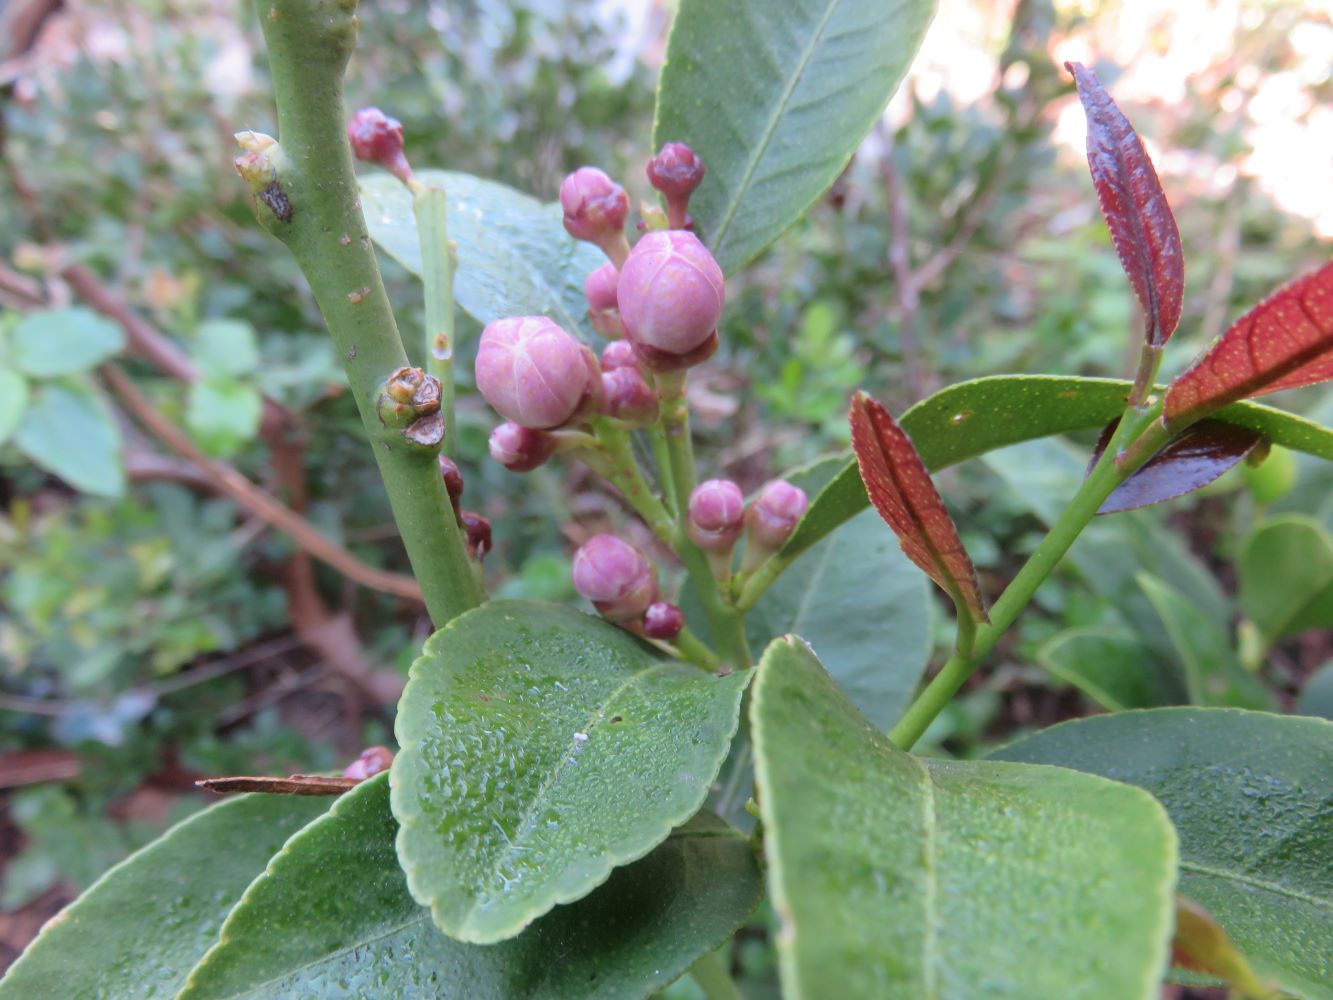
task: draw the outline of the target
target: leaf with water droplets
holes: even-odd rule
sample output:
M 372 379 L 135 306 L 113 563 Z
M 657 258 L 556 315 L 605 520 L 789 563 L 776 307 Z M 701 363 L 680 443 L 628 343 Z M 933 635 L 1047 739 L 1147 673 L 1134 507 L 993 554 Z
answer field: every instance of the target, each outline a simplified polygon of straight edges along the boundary
M 861 391 L 853 398 L 850 415 L 852 443 L 868 498 L 897 536 L 905 554 L 953 598 L 960 615 L 968 615 L 977 623 L 988 621 L 974 566 L 958 536 L 956 528 L 911 440 L 882 405 Z
M 1167 708 L 1119 713 L 1061 724 L 1020 740 L 990 755 L 995 759 L 1072 768 L 1140 786 L 1155 795 L 1166 808 L 1180 836 L 1180 892 L 1204 906 L 1228 934 L 1258 974 L 1305 998 L 1333 998 L 1333 722 L 1229 709 Z
M 873 997 L 877 1000 L 973 1000 L 980 997 L 1143 1000 L 1156 996 L 1170 938 L 1176 856 L 1174 834 L 1161 807 L 1139 789 L 1070 771 L 986 762 L 926 760 L 902 752 L 865 720 L 838 690 L 806 644 L 790 637 L 774 642 L 763 655 L 753 691 L 751 717 L 770 891 L 781 925 L 777 940 L 784 995 L 789 998 Z
M 615 866 L 640 858 L 700 808 L 736 731 L 741 696 L 751 671 L 720 677 L 668 658 L 624 630 L 565 607 L 531 602 L 491 602 L 453 621 L 432 637 L 413 666 L 395 727 L 401 749 L 392 766 L 393 810 L 399 822 L 398 852 L 414 898 L 432 908 L 436 924 L 454 939 L 484 944 L 511 938 L 551 907 L 581 898 L 605 881 Z
M 39 998 L 111 997 L 138 1000 L 170 1000 L 177 996 L 191 968 L 211 946 L 230 909 L 289 836 L 328 808 L 329 799 L 251 795 L 227 800 L 196 813 L 112 869 L 48 924 L 0 982 L 0 1000 L 35 1000 Z
M 562 1000 L 569 997 L 638 998 L 668 984 L 706 951 L 717 946 L 749 916 L 763 892 L 757 863 L 746 841 L 711 814 L 699 814 L 641 860 L 621 868 L 587 898 L 544 916 L 518 937 L 497 945 L 466 944 L 442 935 L 410 895 L 393 847 L 397 826 L 390 812 L 388 782 L 377 776 L 340 799 L 329 813 L 291 838 L 229 915 L 217 942 L 192 973 L 181 1000 L 314 1000 L 318 998 L 377 997 L 398 1000 Z
M 1235 322 L 1190 367 L 1170 384 L 1166 395 L 1164 417 L 1169 427 L 1182 425 L 1235 401 L 1280 390 L 1302 387 L 1333 379 L 1333 261 L 1318 270 L 1286 285 Z
M 1184 281 L 1183 255 L 1177 225 L 1154 168 L 1136 131 L 1094 74 L 1080 63 L 1066 63 L 1065 68 L 1073 75 L 1088 121 L 1086 145 L 1088 162 L 1100 206 L 1124 270 L 1145 313 L 1145 342 L 1154 348 L 1164 345 L 1177 327 L 1181 315 Z

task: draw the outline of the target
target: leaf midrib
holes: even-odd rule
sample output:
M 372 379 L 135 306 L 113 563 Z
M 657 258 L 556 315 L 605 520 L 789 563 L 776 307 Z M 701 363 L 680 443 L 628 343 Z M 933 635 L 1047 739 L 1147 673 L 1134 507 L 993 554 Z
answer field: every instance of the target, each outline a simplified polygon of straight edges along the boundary
M 1182 860 L 1178 863 L 1181 870 L 1223 881 L 1236 882 L 1254 887 L 1304 903 L 1320 910 L 1328 910 L 1333 907 L 1333 901 L 1310 895 L 1294 888 L 1278 884 L 1258 877 L 1237 872 L 1213 868 L 1198 862 Z
M 758 140 L 751 147 L 751 154 L 739 182 L 734 189 L 736 193 L 729 203 L 712 236 L 712 244 L 715 251 L 720 252 L 731 225 L 758 166 L 769 146 L 797 85 L 800 81 L 833 15 L 842 0 L 830 0 L 816 29 L 811 35 L 796 67 L 778 99 L 774 104 L 769 118 Z

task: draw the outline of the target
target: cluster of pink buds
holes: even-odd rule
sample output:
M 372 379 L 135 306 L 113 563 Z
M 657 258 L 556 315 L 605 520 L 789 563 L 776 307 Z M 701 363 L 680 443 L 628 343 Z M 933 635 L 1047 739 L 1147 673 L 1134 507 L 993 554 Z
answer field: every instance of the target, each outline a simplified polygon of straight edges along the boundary
M 668 640 L 678 635 L 684 624 L 683 615 L 677 607 L 661 600 L 656 569 L 644 554 L 632 545 L 613 535 L 603 534 L 591 537 L 576 552 L 572 568 L 572 581 L 577 592 L 590 601 L 603 617 L 653 639 Z
M 791 534 L 809 506 L 804 491 L 781 479 L 767 484 L 747 508 L 740 489 L 735 483 L 727 480 L 709 480 L 696 487 L 689 498 L 687 528 L 691 540 L 708 554 L 715 575 L 722 580 L 730 576 L 732 551 L 743 531 L 747 536 L 745 567 L 752 568 L 781 546 Z

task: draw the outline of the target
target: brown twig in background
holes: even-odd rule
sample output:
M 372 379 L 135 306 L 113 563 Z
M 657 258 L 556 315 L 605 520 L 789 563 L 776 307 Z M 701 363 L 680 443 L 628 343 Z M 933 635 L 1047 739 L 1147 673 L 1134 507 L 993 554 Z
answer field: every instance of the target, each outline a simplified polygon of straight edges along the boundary
M 909 219 L 907 202 L 890 147 L 880 158 L 881 175 L 885 188 L 888 206 L 889 237 L 888 260 L 893 276 L 899 326 L 899 336 L 904 379 L 911 402 L 916 402 L 927 394 L 918 347 L 916 324 L 919 301 L 917 278 L 911 266 Z M 887 141 L 890 137 L 887 129 L 881 126 L 881 133 Z

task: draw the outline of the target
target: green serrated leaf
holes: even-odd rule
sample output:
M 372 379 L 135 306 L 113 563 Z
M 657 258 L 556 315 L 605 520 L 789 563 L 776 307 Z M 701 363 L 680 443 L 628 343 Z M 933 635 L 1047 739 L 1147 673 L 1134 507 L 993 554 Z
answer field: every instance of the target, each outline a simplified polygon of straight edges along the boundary
M 1167 583 L 1143 572 L 1138 578 L 1139 584 L 1159 616 L 1183 665 L 1191 702 L 1202 705 L 1257 709 L 1274 708 L 1274 696 L 1241 663 L 1224 622 L 1213 620 Z
M 11 369 L 0 368 L 0 444 L 6 442 L 17 429 L 28 402 L 29 395 L 27 382 L 21 374 Z
M 1245 541 L 1237 565 L 1240 582 L 1239 594 L 1242 612 L 1257 626 L 1264 649 L 1281 637 L 1300 633 L 1308 629 L 1333 626 L 1333 540 L 1314 519 L 1295 515 L 1283 515 L 1263 524 Z
M 1174 674 L 1164 669 L 1151 648 L 1132 633 L 1092 627 L 1081 627 L 1067 630 L 1056 635 L 1036 653 L 1037 662 L 1054 675 L 1074 685 L 1099 705 L 1111 711 L 1185 703 L 1189 698 Z
M 449 238 L 458 248 L 458 267 L 454 280 L 454 295 L 458 305 L 483 324 L 508 316 L 545 315 L 570 332 L 591 334 L 583 285 L 586 275 L 606 261 L 602 253 L 590 244 L 574 240 L 564 230 L 559 204 L 546 204 L 505 185 L 460 173 L 425 169 L 415 174 L 422 183 L 442 185 L 446 189 Z M 386 252 L 415 275 L 421 274 L 421 253 L 410 193 L 393 176 L 378 174 L 361 179 L 362 198 L 369 234 Z
M 226 375 L 230 376 L 243 375 L 252 371 L 258 366 L 260 357 L 258 341 L 254 327 L 248 322 L 226 318 L 210 320 L 200 324 L 195 341 L 191 345 L 191 354 L 197 366 L 208 376 Z
M 125 342 L 124 333 L 118 325 L 87 308 L 73 307 L 29 313 L 22 318 L 12 332 L 10 344 L 10 362 L 20 371 L 33 377 L 53 377 L 86 371 L 122 350 Z
M 46 926 L 0 982 L 0 1000 L 31 1000 L 62 997 L 113 998 L 117 1000 L 169 1000 L 176 997 L 192 967 L 212 944 L 230 909 L 288 836 L 328 808 L 327 799 L 250 795 L 223 801 L 192 816 L 112 869 Z
M 929 761 L 903 753 L 873 728 L 837 690 L 807 645 L 788 637 L 769 646 L 758 669 L 751 710 L 770 889 L 782 926 L 777 939 L 785 997 L 972 1000 L 979 997 L 1154 998 L 1170 941 L 1176 856 L 1174 832 L 1160 806 L 1137 789 L 1060 770 L 966 761 Z
M 1122 414 L 1131 383 L 1118 380 L 1038 375 L 986 377 L 949 386 L 904 412 L 899 422 L 932 472 L 982 454 L 1022 442 L 1078 430 L 1099 429 Z M 1263 433 L 1270 442 L 1333 461 L 1333 430 L 1272 407 L 1246 402 L 1225 407 L 1213 417 Z M 854 459 L 812 502 L 809 510 L 783 549 L 783 557 L 793 557 L 869 505 Z
M 572 997 L 642 998 L 680 975 L 701 955 L 728 937 L 752 912 L 763 892 L 757 864 L 747 842 L 715 817 L 703 814 L 675 831 L 645 858 L 614 873 L 607 883 L 576 904 L 553 911 L 518 937 L 497 945 L 466 944 L 444 936 L 411 897 L 393 847 L 397 825 L 391 816 L 385 775 L 362 784 L 339 799 L 330 812 L 290 839 L 228 917 L 217 943 L 195 969 L 180 1000 L 308 1000 L 357 997 L 366 1000 L 565 1000 Z
M 752 671 L 720 678 L 670 659 L 621 629 L 566 607 L 506 600 L 471 611 L 432 636 L 412 670 L 395 725 L 401 750 L 393 764 L 393 811 L 399 822 L 398 852 L 414 898 L 432 908 L 437 925 L 453 938 L 489 944 L 512 937 L 554 905 L 580 899 L 603 882 L 614 867 L 642 856 L 700 808 L 736 730 L 740 698 Z
M 882 728 L 890 727 L 910 702 L 929 659 L 931 644 L 931 608 L 929 584 L 910 562 L 874 512 L 865 510 L 834 535 L 807 552 L 767 591 L 745 619 L 752 648 L 763 648 L 772 639 L 786 633 L 798 634 L 819 651 L 836 681 L 861 712 Z M 812 496 L 843 463 L 840 458 L 831 458 L 786 477 Z
M 1180 835 L 1180 892 L 1203 905 L 1228 933 L 1259 975 L 1309 1000 L 1333 997 L 1333 725 L 1323 720 L 1226 709 L 1165 708 L 1084 719 L 1052 727 L 992 753 L 995 759 L 1060 765 L 1138 785 L 1154 794 L 1167 809 Z
M 124 492 L 125 480 L 120 450 L 122 440 L 112 411 L 87 382 L 76 380 L 61 380 L 35 387 L 14 436 L 15 443 L 32 462 L 83 492 L 101 496 L 116 497 Z
M 258 390 L 229 376 L 211 374 L 189 384 L 186 409 L 186 422 L 194 439 L 204 451 L 213 456 L 228 457 L 257 435 L 262 417 L 262 399 Z
M 681 0 L 670 37 L 660 78 L 653 147 L 672 141 L 688 143 L 703 160 L 708 173 L 689 206 L 698 228 L 726 273 L 735 272 L 795 222 L 840 173 L 897 88 L 936 8 L 931 0 L 805 0 L 778 4 L 754 0 Z

